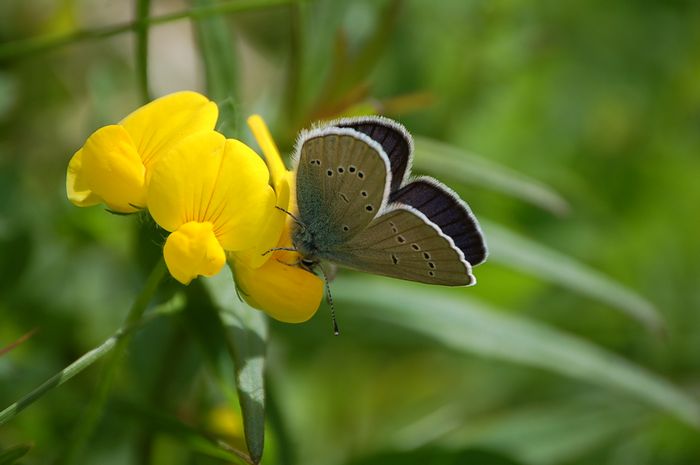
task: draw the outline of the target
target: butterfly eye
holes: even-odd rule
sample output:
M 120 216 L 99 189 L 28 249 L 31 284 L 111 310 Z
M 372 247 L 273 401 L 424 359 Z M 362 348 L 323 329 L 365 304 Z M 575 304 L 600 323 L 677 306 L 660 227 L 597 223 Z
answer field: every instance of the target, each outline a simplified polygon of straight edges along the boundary
M 369 212 L 373 211 L 373 206 L 371 204 L 367 204 L 369 205 L 366 205 L 366 210 Z

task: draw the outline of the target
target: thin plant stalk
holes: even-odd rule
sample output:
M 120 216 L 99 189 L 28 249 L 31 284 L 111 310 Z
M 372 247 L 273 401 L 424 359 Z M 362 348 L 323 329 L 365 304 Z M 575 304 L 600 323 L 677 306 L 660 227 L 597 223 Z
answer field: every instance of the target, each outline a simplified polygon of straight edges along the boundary
M 77 30 L 67 34 L 38 36 L 10 42 L 0 45 L 0 62 L 15 58 L 24 57 L 58 48 L 67 45 L 79 42 L 106 38 L 133 31 L 145 24 L 150 26 L 167 23 L 189 18 L 198 19 L 214 15 L 247 11 L 291 4 L 295 0 L 229 0 L 208 7 L 194 8 L 172 13 L 105 27 L 99 28 Z
M 126 324 L 100 345 L 89 351 L 26 395 L 0 412 L 0 426 L 6 423 L 23 410 L 38 400 L 53 389 L 62 385 L 87 368 L 114 349 L 118 342 L 130 335 L 134 331 L 151 319 L 147 318 L 139 321 L 128 320 Z M 148 315 L 152 317 L 173 312 L 183 305 L 182 299 L 175 298 L 165 304 L 157 310 Z M 145 298 L 150 289 L 150 296 L 156 288 L 147 284 L 133 308 Z M 153 276 L 154 272 L 164 273 L 164 267 L 161 261 L 150 275 Z
M 79 424 L 67 450 L 65 463 L 69 464 L 74 463 L 78 460 L 100 419 L 101 419 L 105 404 L 109 396 L 114 378 L 121 361 L 131 339 L 131 334 L 126 334 L 115 342 L 114 351 L 105 366 L 95 395 L 91 400 L 83 417 Z M 125 320 L 124 327 L 129 327 L 138 323 L 141 319 L 159 285 L 166 273 L 166 267 L 164 261 L 160 259 L 149 275 L 143 290 L 132 306 Z
M 138 83 L 142 100 L 144 104 L 152 100 L 149 88 L 149 68 L 148 64 L 149 56 L 149 33 L 150 25 L 148 21 L 150 10 L 150 0 L 137 0 L 136 5 L 136 39 L 135 43 L 136 51 L 136 67 Z

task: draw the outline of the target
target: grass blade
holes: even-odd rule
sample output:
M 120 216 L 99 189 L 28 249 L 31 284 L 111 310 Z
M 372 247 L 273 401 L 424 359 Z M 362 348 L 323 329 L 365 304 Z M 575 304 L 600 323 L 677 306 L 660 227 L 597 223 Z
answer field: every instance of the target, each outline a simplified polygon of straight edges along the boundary
M 236 368 L 236 383 L 240 405 L 243 415 L 243 422 L 246 442 L 250 456 L 254 463 L 259 463 L 262 457 L 264 441 L 265 401 L 264 376 L 267 329 L 266 319 L 263 313 L 250 307 L 239 299 L 236 293 L 231 272 L 228 268 L 206 282 L 214 303 L 218 306 L 223 321 L 228 330 L 228 340 Z
M 76 43 L 85 41 L 102 39 L 133 31 L 142 25 L 141 21 L 136 21 L 100 28 L 78 30 L 65 34 L 36 36 L 0 44 L 0 62 L 21 58 L 25 58 L 35 54 L 52 50 Z M 203 18 L 222 14 L 239 12 L 276 7 L 290 4 L 293 0 L 230 0 L 220 2 L 210 7 L 189 9 L 159 16 L 154 16 L 144 22 L 149 25 L 163 24 L 188 18 Z
M 137 24 L 135 32 L 136 37 L 135 44 L 136 67 L 137 77 L 142 102 L 145 104 L 151 100 L 151 96 L 149 88 L 149 68 L 148 64 L 149 38 L 149 25 L 147 21 L 149 16 L 150 8 L 150 0 L 136 0 L 136 18 Z
M 603 274 L 575 260 L 525 237 L 521 236 L 493 223 L 481 221 L 481 223 L 489 244 L 491 260 L 520 271 L 557 284 L 610 305 L 637 320 L 656 333 L 663 333 L 665 325 L 657 310 L 649 301 Z
M 28 445 L 19 445 L 10 448 L 1 452 L 0 453 L 0 465 L 11 465 L 15 463 L 27 454 L 32 447 Z
M 4 355 L 13 350 L 25 342 L 35 334 L 38 328 L 34 328 L 13 342 L 9 344 L 4 347 L 0 348 L 0 358 Z
M 184 306 L 184 302 L 180 295 L 176 294 L 173 298 L 155 308 L 140 321 L 128 319 L 127 324 L 106 340 L 100 345 L 89 351 L 26 395 L 0 412 L 0 426 L 5 423 L 56 387 L 60 386 L 75 376 L 107 354 L 118 345 L 120 341 L 129 337 L 131 333 L 150 321 L 154 318 L 175 313 L 181 310 Z M 146 304 L 146 294 L 154 291 L 161 272 L 159 265 L 151 274 L 144 290 L 133 306 L 138 307 L 141 303 Z M 166 269 L 163 263 L 162 268 Z
M 700 429 L 700 406 L 697 401 L 664 379 L 618 356 L 588 342 L 546 326 L 495 310 L 476 300 L 456 297 L 459 290 L 453 290 L 454 297 L 447 296 L 445 292 L 414 284 L 388 280 L 350 278 L 346 277 L 335 286 L 333 295 L 353 304 L 353 313 L 369 319 L 401 327 L 429 338 L 456 351 L 484 356 L 543 369 L 621 392 L 671 413 L 692 426 Z
M 462 420 L 462 426 L 446 435 L 439 443 L 450 448 L 472 447 L 476 445 L 506 452 L 526 463 L 544 465 L 570 463 L 592 452 L 622 436 L 630 437 L 638 431 L 640 425 L 650 418 L 649 412 L 640 411 L 640 406 L 617 402 L 613 399 L 593 398 L 577 398 L 543 404 L 538 404 L 489 414 L 474 418 L 466 426 Z
M 237 79 L 235 53 L 225 16 L 218 15 L 199 19 L 194 22 L 199 48 L 204 65 L 205 71 L 207 93 L 210 98 L 218 103 L 223 102 L 231 103 L 236 101 L 235 91 Z M 235 110 L 235 106 L 231 104 L 220 105 L 220 118 L 221 124 L 217 129 L 229 138 L 236 135 L 237 124 Z M 198 9 L 212 8 L 218 2 L 211 0 L 194 0 L 193 5 Z
M 421 170 L 437 175 L 445 179 L 451 179 L 493 190 L 522 200 L 558 215 L 566 214 L 569 210 L 568 202 L 559 194 L 551 188 L 542 183 L 482 157 L 453 146 L 424 137 L 414 137 L 416 155 L 414 159 L 415 166 Z

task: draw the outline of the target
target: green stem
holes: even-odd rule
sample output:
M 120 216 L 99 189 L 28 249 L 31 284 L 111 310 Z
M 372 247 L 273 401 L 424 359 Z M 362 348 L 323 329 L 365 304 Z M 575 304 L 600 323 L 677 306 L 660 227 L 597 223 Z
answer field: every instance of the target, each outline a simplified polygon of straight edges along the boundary
M 187 18 L 198 19 L 214 15 L 246 11 L 290 4 L 293 0 L 230 0 L 210 6 L 190 9 L 169 14 L 134 21 L 122 24 L 100 28 L 78 30 L 68 34 L 33 37 L 26 39 L 10 42 L 0 45 L 0 61 L 6 61 L 12 58 L 28 56 L 34 54 L 51 50 L 66 45 L 83 41 L 106 38 L 135 30 L 141 26 L 163 24 Z
M 114 351 L 103 370 L 96 394 L 91 400 L 83 417 L 79 424 L 65 456 L 65 463 L 69 464 L 74 463 L 78 460 L 100 419 L 111 390 L 112 384 L 119 365 L 131 339 L 130 333 L 116 341 Z M 166 272 L 164 261 L 160 259 L 147 278 L 144 288 L 132 306 L 123 325 L 127 327 L 135 325 L 142 317 L 158 286 Z
M 297 116 L 300 112 L 299 104 L 301 100 L 300 95 L 301 90 L 300 85 L 302 79 L 303 41 L 303 15 L 302 6 L 299 0 L 295 0 L 290 6 L 290 50 L 288 75 L 286 84 L 285 109 L 285 116 L 287 119 L 285 127 L 289 127 L 293 128 L 298 126 Z
M 150 0 L 137 0 L 136 7 L 136 63 L 137 76 L 142 100 L 144 104 L 150 101 L 151 97 L 149 89 L 148 64 L 149 30 L 149 25 L 148 20 L 150 8 Z
M 97 347 L 86 353 L 74 362 L 50 378 L 28 394 L 6 408 L 0 414 L 0 426 L 12 419 L 20 412 L 54 388 L 60 386 L 78 374 L 115 348 L 119 341 L 126 337 L 132 332 L 150 320 L 152 318 L 147 318 L 141 321 L 129 321 L 114 334 Z M 176 297 L 148 315 L 152 317 L 171 313 L 183 306 L 182 298 Z
M 60 386 L 89 366 L 113 349 L 119 339 L 124 336 L 128 332 L 120 330 L 99 346 L 88 352 L 25 396 L 5 409 L 0 414 L 0 425 L 4 424 L 56 386 Z

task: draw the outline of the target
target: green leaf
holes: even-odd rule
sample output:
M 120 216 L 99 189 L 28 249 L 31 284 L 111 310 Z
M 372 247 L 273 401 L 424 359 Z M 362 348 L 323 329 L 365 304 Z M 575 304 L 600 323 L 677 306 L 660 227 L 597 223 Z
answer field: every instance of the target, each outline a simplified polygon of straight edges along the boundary
M 231 103 L 235 101 L 235 88 L 237 80 L 235 53 L 232 39 L 225 17 L 221 15 L 199 19 L 194 22 L 202 59 L 204 63 L 207 93 L 210 98 L 220 104 L 220 117 L 221 124 L 217 129 L 228 137 L 235 137 L 237 125 L 236 120 L 235 106 Z M 219 3 L 213 0 L 193 0 L 194 6 L 198 8 L 210 8 Z
M 243 419 L 246 442 L 252 461 L 258 464 L 262 457 L 264 441 L 265 400 L 264 377 L 267 331 L 267 324 L 264 314 L 242 302 L 236 294 L 235 287 L 230 270 L 226 268 L 222 272 L 206 281 L 214 303 L 220 309 L 222 320 L 228 331 L 228 342 L 234 360 L 236 371 L 236 382 Z
M 28 453 L 32 446 L 26 445 L 17 445 L 19 446 L 14 446 L 4 451 L 0 452 L 0 465 L 11 465 L 24 456 Z
M 506 453 L 527 463 L 543 465 L 569 463 L 596 450 L 620 436 L 631 437 L 650 416 L 641 410 L 641 406 L 618 402 L 608 396 L 586 396 L 524 406 L 514 409 L 504 409 L 481 415 L 471 415 L 469 421 L 465 424 L 462 414 L 464 407 L 460 405 L 447 405 L 440 410 L 444 415 L 427 424 L 419 419 L 396 436 L 400 444 L 421 444 L 424 438 L 436 438 L 435 430 L 443 431 L 436 443 L 451 449 L 479 446 L 492 448 Z M 452 427 L 445 434 L 444 424 Z
M 655 307 L 646 299 L 601 273 L 556 251 L 490 222 L 481 221 L 489 246 L 490 255 L 489 259 L 547 281 L 555 283 L 608 304 L 639 321 L 652 331 L 662 333 L 665 325 Z
M 455 180 L 496 191 L 522 200 L 559 215 L 567 213 L 569 209 L 568 202 L 559 194 L 550 187 L 540 182 L 487 159 L 453 146 L 424 137 L 414 137 L 416 155 L 414 159 L 415 166 L 419 169 L 436 175 L 442 178 Z
M 482 449 L 470 449 L 455 451 L 449 449 L 433 448 L 425 448 L 408 452 L 404 451 L 398 452 L 385 452 L 372 455 L 350 462 L 351 465 L 460 465 L 464 464 L 483 465 L 522 465 L 521 462 L 517 462 L 499 452 Z
M 454 297 L 447 296 L 445 292 L 416 284 L 388 280 L 349 278 L 345 277 L 334 289 L 334 297 L 353 303 L 353 313 L 368 319 L 390 324 L 416 332 L 456 351 L 484 356 L 543 369 L 621 392 L 671 413 L 692 426 L 700 429 L 700 406 L 697 401 L 664 379 L 618 356 L 588 342 L 544 325 L 498 311 L 479 301 L 459 295 L 459 290 L 453 289 Z

